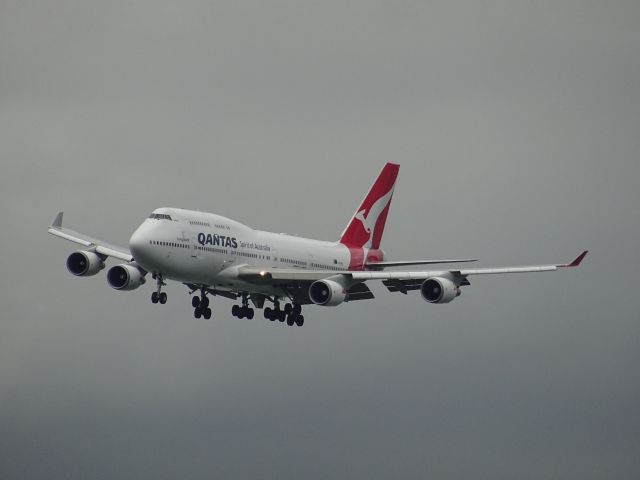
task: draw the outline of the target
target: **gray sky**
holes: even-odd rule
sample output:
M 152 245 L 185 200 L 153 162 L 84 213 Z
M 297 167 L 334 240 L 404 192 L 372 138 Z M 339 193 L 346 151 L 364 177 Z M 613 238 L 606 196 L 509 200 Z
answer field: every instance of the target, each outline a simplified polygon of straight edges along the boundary
M 0 477 L 4 479 L 97 478 L 433 478 L 630 479 L 640 475 L 640 302 L 635 291 L 639 264 L 640 202 L 640 4 L 636 1 L 354 2 L 48 2 L 3 0 L 0 4 L 0 199 L 3 206 L 0 347 Z M 592 250 L 580 270 L 474 280 L 459 299 L 447 306 L 425 304 L 417 293 L 406 297 L 373 285 L 377 299 L 333 308 L 307 308 L 305 328 L 231 318 L 229 301 L 216 299 L 211 322 L 193 320 L 186 288 L 172 283 L 166 307 L 151 305 L 149 285 L 128 294 L 109 289 L 103 275 L 81 280 L 68 274 L 63 264 L 73 245 L 46 235 L 46 227 L 60 208 L 70 226 L 122 245 L 154 207 L 175 206 L 213 211 L 260 228 L 334 240 L 385 161 L 402 165 L 382 247 L 394 259 L 477 256 L 484 266 L 569 261 L 584 248 Z

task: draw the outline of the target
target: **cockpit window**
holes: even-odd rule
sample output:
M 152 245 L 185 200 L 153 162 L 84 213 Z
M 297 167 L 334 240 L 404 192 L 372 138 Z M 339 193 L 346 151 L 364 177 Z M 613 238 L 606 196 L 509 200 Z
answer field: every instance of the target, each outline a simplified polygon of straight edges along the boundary
M 170 216 L 167 214 L 160 214 L 152 213 L 148 218 L 160 220 L 162 219 L 167 220 L 172 220 Z

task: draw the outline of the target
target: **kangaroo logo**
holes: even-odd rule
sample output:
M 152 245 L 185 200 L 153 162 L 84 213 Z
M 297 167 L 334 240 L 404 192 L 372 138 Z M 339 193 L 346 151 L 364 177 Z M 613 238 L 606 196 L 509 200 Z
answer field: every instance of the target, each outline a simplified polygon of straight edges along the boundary
M 381 197 L 370 207 L 369 211 L 365 214 L 366 209 L 363 209 L 357 212 L 354 218 L 360 221 L 364 229 L 369 237 L 363 246 L 369 248 L 371 247 L 371 242 L 375 226 L 380 215 L 390 201 L 393 191 L 392 187 L 385 195 Z
M 362 209 L 364 210 L 360 210 L 355 216 L 355 219 L 360 220 L 364 228 L 367 233 L 370 233 L 371 229 L 367 224 L 366 218 L 364 215 L 365 209 Z

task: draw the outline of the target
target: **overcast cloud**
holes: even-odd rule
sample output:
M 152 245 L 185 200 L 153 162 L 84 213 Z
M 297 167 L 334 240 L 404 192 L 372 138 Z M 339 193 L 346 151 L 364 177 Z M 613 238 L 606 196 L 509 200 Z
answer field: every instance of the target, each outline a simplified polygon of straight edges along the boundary
M 640 477 L 640 303 L 637 291 L 640 221 L 640 4 L 636 1 L 302 2 L 0 1 L 0 201 L 2 205 L 0 304 L 0 479 L 101 478 L 345 478 L 630 479 Z M 377 299 L 334 308 L 306 307 L 304 328 L 231 318 L 229 300 L 214 300 L 212 321 L 194 320 L 186 288 L 175 283 L 168 286 L 169 302 L 163 307 L 149 303 L 150 285 L 126 294 L 108 288 L 104 274 L 84 279 L 69 276 L 63 263 L 74 246 L 45 233 L 58 209 L 71 227 L 122 245 L 154 207 L 177 206 L 216 212 L 260 228 L 334 240 L 386 160 L 402 164 L 382 247 L 392 259 L 479 257 L 483 266 L 569 261 L 584 248 L 592 250 L 580 269 L 555 273 L 477 279 L 450 305 L 428 305 L 416 294 L 406 296 L 372 285 Z

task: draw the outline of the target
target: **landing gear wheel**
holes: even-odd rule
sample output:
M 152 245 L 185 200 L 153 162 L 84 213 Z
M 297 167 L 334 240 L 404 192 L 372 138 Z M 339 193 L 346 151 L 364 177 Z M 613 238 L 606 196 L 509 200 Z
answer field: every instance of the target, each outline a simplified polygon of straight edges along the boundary
M 239 318 L 240 314 L 240 310 L 241 310 L 239 306 L 237 305 L 233 305 L 232 310 L 232 315 L 235 317 Z
M 194 317 L 197 319 L 201 318 L 202 314 L 202 311 L 200 307 L 196 307 L 194 311 Z
M 246 317 L 246 318 L 250 320 L 254 318 L 254 310 L 251 308 L 247 308 Z
M 162 287 L 166 285 L 161 274 L 152 274 L 152 278 L 156 280 L 157 287 L 156 291 L 152 293 L 151 298 L 152 303 L 156 304 L 158 303 L 165 304 L 167 300 L 167 294 L 161 291 Z
M 203 317 L 207 320 L 211 319 L 212 311 L 210 308 L 206 308 L 203 312 Z
M 195 308 L 199 307 L 200 305 L 200 298 L 196 296 L 192 297 L 192 307 Z
M 205 296 L 203 296 L 200 300 L 200 304 L 202 308 L 207 308 L 209 305 L 209 298 Z
M 287 315 L 291 314 L 293 306 L 289 303 L 287 303 L 284 307 L 284 311 L 286 315 Z
M 274 319 L 273 315 L 272 314 L 273 310 L 269 307 L 266 307 L 264 310 L 264 317 L 269 320 L 273 321 Z
M 290 315 L 288 315 L 286 321 L 288 326 L 292 326 L 294 323 L 294 317 Z
M 304 325 L 304 316 L 302 315 L 298 315 L 295 320 L 296 325 L 300 327 Z
M 294 315 L 300 315 L 302 310 L 300 305 L 296 304 L 293 307 L 293 311 Z

